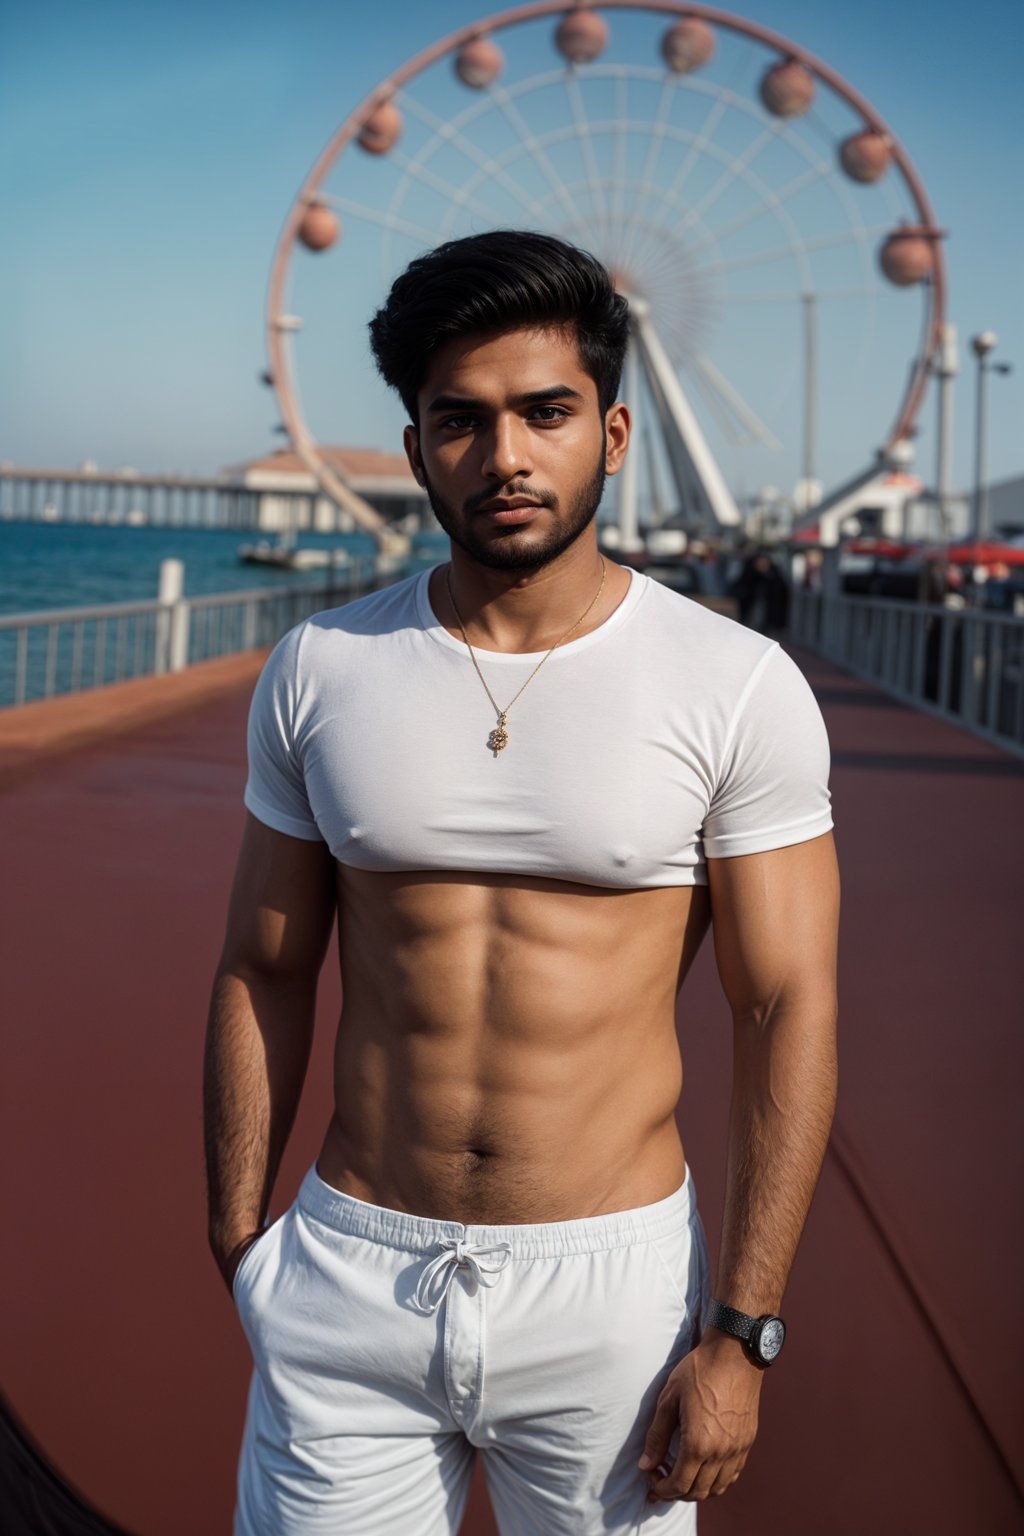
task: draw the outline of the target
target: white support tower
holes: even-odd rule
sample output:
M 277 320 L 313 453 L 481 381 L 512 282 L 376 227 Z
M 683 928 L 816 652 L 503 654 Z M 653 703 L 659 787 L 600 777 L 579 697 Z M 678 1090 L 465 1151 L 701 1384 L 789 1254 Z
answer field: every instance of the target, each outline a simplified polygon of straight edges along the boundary
M 936 496 L 941 536 L 948 539 L 951 526 L 953 417 L 953 386 L 959 367 L 956 325 L 947 322 L 943 327 L 942 339 L 933 367 L 939 381 L 937 433 Z
M 627 351 L 625 363 L 624 397 L 632 419 L 630 444 L 620 473 L 618 491 L 618 506 L 619 548 L 626 552 L 642 548 L 639 526 L 637 495 L 639 463 L 641 450 L 640 436 L 639 373 L 635 344 L 631 338 Z
M 710 533 L 740 527 L 741 515 L 708 445 L 673 367 L 650 318 L 650 307 L 644 299 L 630 293 L 631 349 L 635 348 L 659 421 L 672 475 L 675 481 L 684 517 L 705 525 Z

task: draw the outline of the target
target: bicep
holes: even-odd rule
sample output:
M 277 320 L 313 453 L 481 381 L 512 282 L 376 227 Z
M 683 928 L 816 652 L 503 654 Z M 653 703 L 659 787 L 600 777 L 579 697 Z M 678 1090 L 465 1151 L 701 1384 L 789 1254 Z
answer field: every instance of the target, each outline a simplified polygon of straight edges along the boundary
M 780 1006 L 811 1002 L 834 1009 L 839 898 L 839 878 L 832 832 L 805 841 L 766 852 L 707 860 L 715 956 L 721 982 L 735 1019 L 761 1020 Z
M 249 812 L 234 876 L 220 970 L 247 972 L 295 980 L 315 980 L 322 965 L 333 924 L 336 901 L 334 858 L 325 843 L 289 836 L 266 825 Z

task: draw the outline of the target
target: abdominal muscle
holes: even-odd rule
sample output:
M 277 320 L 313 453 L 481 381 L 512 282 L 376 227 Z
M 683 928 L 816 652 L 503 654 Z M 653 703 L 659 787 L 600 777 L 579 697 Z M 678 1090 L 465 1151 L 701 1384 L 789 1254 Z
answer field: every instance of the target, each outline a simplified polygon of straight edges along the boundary
M 676 993 L 709 925 L 707 887 L 614 891 L 559 881 L 506 876 L 365 872 L 338 865 L 339 941 L 344 1001 L 335 1054 L 335 1110 L 317 1163 L 327 1183 L 366 1202 L 437 1219 L 474 1224 L 568 1220 L 649 1204 L 671 1194 L 684 1181 L 685 1161 L 674 1117 L 683 1075 L 674 1021 Z

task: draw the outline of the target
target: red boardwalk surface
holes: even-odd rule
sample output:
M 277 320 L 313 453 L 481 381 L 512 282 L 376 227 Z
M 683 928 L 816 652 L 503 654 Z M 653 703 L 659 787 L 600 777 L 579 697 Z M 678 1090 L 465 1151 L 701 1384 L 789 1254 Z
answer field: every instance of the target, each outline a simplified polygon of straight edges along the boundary
M 228 1531 L 247 1368 L 245 1343 L 206 1250 L 201 1156 L 200 1058 L 207 1003 L 241 823 L 244 718 L 256 664 L 251 656 L 180 680 L 128 686 L 160 707 L 124 717 L 117 737 L 83 744 L 101 701 L 60 702 L 0 716 L 4 1063 L 1 1112 L 5 1258 L 0 1284 L 3 1390 L 62 1473 L 102 1510 L 139 1536 L 215 1536 Z M 785 1303 L 791 1343 L 765 1387 L 761 1434 L 741 1483 L 700 1515 L 704 1536 L 1004 1536 L 1024 1529 L 1020 1488 L 1024 1481 L 1020 1109 L 1022 1039 L 1020 918 L 1024 771 L 1014 760 L 941 723 L 910 711 L 812 657 L 800 655 L 825 710 L 834 751 L 833 792 L 844 887 L 841 969 L 842 1084 L 835 1136 Z M 722 1192 L 730 1026 L 707 949 L 689 983 L 680 1021 L 687 1075 L 681 1121 L 712 1243 Z M 313 1156 L 325 1116 L 329 1033 L 338 1008 L 338 982 L 326 972 L 310 1082 L 276 1202 L 279 1209 Z M 478 1487 L 464 1533 L 485 1536 L 494 1528 Z M 57 756 L 61 711 L 77 719 L 78 746 Z

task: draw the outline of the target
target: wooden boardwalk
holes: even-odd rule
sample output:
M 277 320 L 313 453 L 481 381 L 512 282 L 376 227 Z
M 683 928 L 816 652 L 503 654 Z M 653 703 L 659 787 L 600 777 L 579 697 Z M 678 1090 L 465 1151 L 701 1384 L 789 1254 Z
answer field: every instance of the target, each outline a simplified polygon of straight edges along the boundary
M 0 1105 L 5 1261 L 0 1278 L 1 1389 L 52 1461 L 97 1507 L 137 1536 L 217 1536 L 228 1531 L 248 1365 L 244 1340 L 206 1250 L 200 1124 L 201 1041 L 239 834 L 247 700 L 261 658 L 248 655 L 163 679 L 0 714 L 0 778 L 3 1067 Z M 843 881 L 840 1101 L 834 1137 L 784 1306 L 791 1333 L 785 1356 L 765 1384 L 761 1434 L 741 1483 L 701 1514 L 702 1536 L 1001 1536 L 1024 1530 L 1022 1184 L 1019 1083 L 1024 1060 L 1021 914 L 1024 768 L 1013 759 L 800 653 L 827 719 L 834 753 L 833 794 Z M 712 1246 L 720 1208 L 729 1082 L 729 1021 L 706 946 L 679 1008 L 687 1081 L 680 1116 Z M 338 982 L 326 968 L 310 1080 L 275 1202 L 279 1210 L 313 1157 L 327 1110 L 329 1035 L 339 1004 Z M 477 1484 L 463 1536 L 491 1536 L 494 1526 Z

